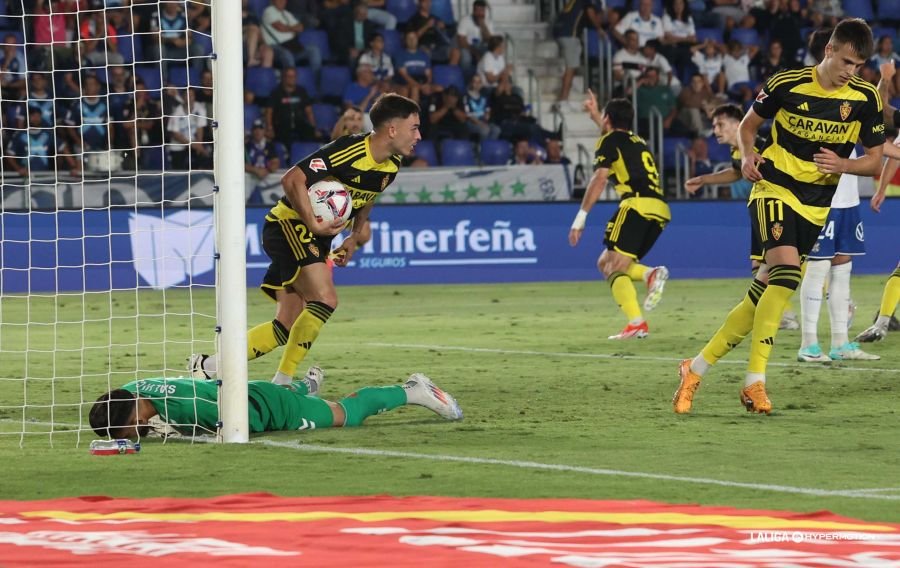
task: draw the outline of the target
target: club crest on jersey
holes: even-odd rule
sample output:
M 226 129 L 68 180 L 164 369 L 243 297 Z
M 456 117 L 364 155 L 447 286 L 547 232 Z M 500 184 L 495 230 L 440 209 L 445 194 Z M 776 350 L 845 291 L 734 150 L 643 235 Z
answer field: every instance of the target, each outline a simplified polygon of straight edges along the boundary
M 844 101 L 841 105 L 839 109 L 840 111 L 840 115 L 842 120 L 846 120 L 849 116 L 851 112 L 851 106 L 848 101 Z
M 390 176 L 389 175 L 385 175 L 382 182 L 381 187 L 382 192 L 387 186 L 388 185 L 390 180 Z
M 772 227 L 771 232 L 773 237 L 777 242 L 783 234 L 783 227 L 780 223 L 776 222 Z
M 308 248 L 314 257 L 319 257 L 320 255 L 318 247 L 315 244 L 309 243 Z
M 319 158 L 315 158 L 310 160 L 308 168 L 314 172 L 323 171 L 327 170 L 326 164 L 323 159 Z

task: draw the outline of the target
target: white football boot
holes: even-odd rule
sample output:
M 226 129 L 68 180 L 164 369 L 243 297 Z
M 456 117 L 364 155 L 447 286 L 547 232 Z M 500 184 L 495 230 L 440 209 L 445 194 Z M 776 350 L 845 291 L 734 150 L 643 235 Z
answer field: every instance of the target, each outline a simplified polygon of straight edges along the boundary
M 425 407 L 446 419 L 456 421 L 463 419 L 463 413 L 455 398 L 435 385 L 428 377 L 421 373 L 413 373 L 402 387 L 406 390 L 408 403 Z

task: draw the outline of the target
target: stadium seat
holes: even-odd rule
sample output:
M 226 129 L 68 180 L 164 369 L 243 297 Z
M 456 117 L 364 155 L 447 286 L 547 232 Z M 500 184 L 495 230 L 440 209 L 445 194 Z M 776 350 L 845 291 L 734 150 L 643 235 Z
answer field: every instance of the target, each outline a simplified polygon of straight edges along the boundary
M 714 28 L 696 27 L 696 35 L 698 43 L 702 43 L 709 39 L 721 43 L 723 42 L 723 35 L 721 30 Z
M 251 10 L 256 14 L 260 21 L 262 20 L 262 13 L 264 12 L 265 8 L 269 6 L 270 2 L 269 0 L 249 0 L 248 5 Z
M 726 144 L 719 144 L 715 136 L 712 135 L 707 138 L 708 148 L 708 154 L 711 161 L 715 163 L 727 162 L 731 162 L 731 148 Z
M 600 50 L 599 49 L 599 41 L 598 36 L 596 29 L 588 27 L 587 30 L 587 54 L 589 58 L 594 59 L 599 57 Z
M 255 104 L 244 104 L 244 121 L 245 133 L 249 133 L 252 128 L 252 124 L 256 119 L 261 118 L 261 111 L 259 106 Z
M 117 36 L 117 50 L 122 57 L 123 57 L 124 63 L 129 64 L 135 62 L 135 43 L 140 44 L 140 39 L 135 40 L 133 35 L 127 34 L 129 35 L 123 35 Z
M 168 70 L 168 74 L 166 83 L 181 88 L 190 86 L 195 87 L 200 86 L 200 73 L 199 69 L 193 68 L 188 68 L 183 65 L 171 64 Z
M 282 167 L 288 167 L 287 161 L 289 156 L 287 151 L 284 145 L 280 142 L 275 141 L 273 145 L 276 154 L 279 160 Z
M 896 44 L 897 40 L 897 35 L 898 31 L 896 29 L 889 27 L 874 27 L 872 29 L 873 37 L 877 43 L 878 39 L 885 36 L 890 37 L 892 41 Z
M 499 139 L 495 140 L 486 139 L 481 142 L 480 156 L 482 165 L 503 165 L 509 162 L 512 152 L 512 145 L 506 140 Z
M 202 54 L 207 55 L 211 54 L 213 49 L 212 38 L 208 35 L 199 32 L 195 32 L 190 35 L 191 43 L 199 45 L 202 49 Z
M 245 72 L 245 88 L 259 97 L 267 97 L 277 85 L 278 81 L 275 70 L 271 68 L 257 67 L 248 67 Z
M 627 0 L 606 0 L 606 6 L 608 10 L 613 8 L 617 9 L 624 10 L 623 14 L 628 11 L 629 4 L 631 3 Z
M 689 148 L 691 143 L 690 139 L 683 137 L 666 136 L 663 140 L 663 170 L 673 170 L 676 168 L 677 152 L 678 147 L 680 146 L 685 149 Z
M 739 42 L 745 46 L 749 46 L 753 45 L 758 46 L 760 45 L 760 38 L 758 32 L 752 28 L 734 28 L 731 33 L 731 39 Z
M 393 58 L 398 53 L 402 51 L 403 47 L 400 33 L 396 30 L 391 30 L 385 29 L 380 32 L 384 40 L 384 52 Z
M 325 30 L 313 29 L 309 29 L 300 33 L 298 38 L 301 44 L 305 46 L 313 45 L 318 46 L 323 61 L 331 60 L 331 57 L 328 34 Z
M 472 143 L 468 140 L 446 139 L 441 144 L 441 161 L 443 166 L 475 166 L 476 162 Z
M 314 99 L 318 99 L 318 90 L 316 82 L 315 73 L 308 67 L 296 67 L 297 79 L 296 84 L 304 88 L 309 96 Z
M 704 0 L 691 0 L 688 4 L 692 12 L 696 14 L 702 13 L 706 11 L 706 4 Z
M 319 149 L 320 145 L 315 142 L 295 142 L 291 144 L 290 159 L 291 164 L 295 164 L 305 157 L 311 154 Z
M 386 0 L 385 9 L 396 17 L 400 24 L 407 22 L 411 16 L 415 14 L 417 10 L 417 5 L 415 0 Z
M 881 22 L 896 22 L 900 21 L 900 0 L 878 0 L 877 19 Z
M 457 87 L 462 94 L 466 91 L 464 76 L 460 67 L 455 65 L 437 65 L 433 67 L 433 83 L 440 85 L 446 88 L 452 85 Z
M 874 20 L 875 16 L 871 1 L 869 0 L 843 0 L 842 3 L 843 10 L 846 17 L 858 17 L 868 21 Z
M 339 117 L 339 109 L 335 105 L 324 103 L 316 103 L 312 105 L 312 112 L 318 128 L 327 132 L 330 133 Z
M 420 140 L 415 147 L 414 153 L 415 157 L 425 160 L 429 166 L 439 166 L 435 147 L 433 141 L 429 140 Z
M 333 66 L 325 65 L 320 69 L 319 95 L 323 98 L 330 98 L 335 99 L 339 102 L 342 101 L 343 93 L 346 86 L 352 81 L 350 69 L 345 66 Z
M 147 90 L 151 91 L 151 95 L 154 98 L 159 98 L 159 91 L 162 85 L 161 70 L 160 66 L 158 65 L 135 65 L 135 74 L 143 80 Z
M 454 15 L 451 0 L 432 0 L 430 14 L 436 17 L 447 25 L 450 26 L 455 25 L 456 21 Z

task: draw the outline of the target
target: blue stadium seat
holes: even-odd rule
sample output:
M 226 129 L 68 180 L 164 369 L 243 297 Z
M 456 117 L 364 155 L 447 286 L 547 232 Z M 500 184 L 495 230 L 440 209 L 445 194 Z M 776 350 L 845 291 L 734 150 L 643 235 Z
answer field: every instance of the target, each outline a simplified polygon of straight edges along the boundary
M 480 157 L 483 165 L 503 165 L 509 162 L 512 152 L 512 146 L 510 142 L 500 139 L 494 140 L 486 139 L 481 142 Z
M 295 142 L 291 144 L 290 159 L 291 164 L 295 164 L 302 159 L 316 151 L 320 148 L 320 144 L 313 142 Z
M 260 97 L 267 97 L 277 85 L 278 81 L 275 70 L 271 68 L 257 67 L 250 67 L 246 69 L 245 80 L 245 88 Z
M 394 15 L 400 24 L 407 22 L 411 16 L 415 14 L 417 10 L 417 5 L 415 0 L 386 0 L 385 8 L 389 12 Z
M 678 137 L 666 136 L 663 140 L 663 170 L 674 170 L 676 166 L 677 152 L 678 147 L 681 146 L 685 149 L 689 148 L 691 143 L 689 138 L 683 137 Z
M 691 10 L 695 14 L 699 14 L 705 12 L 707 8 L 705 0 L 691 0 L 688 4 Z
M 299 35 L 299 40 L 302 45 L 307 46 L 313 45 L 318 46 L 323 61 L 331 59 L 331 55 L 330 50 L 328 34 L 325 30 L 313 29 L 303 31 Z
M 344 90 L 347 84 L 352 81 L 350 69 L 345 66 L 332 66 L 326 65 L 321 68 L 320 73 L 319 91 L 320 97 L 328 97 L 335 98 L 339 101 L 342 100 Z
M 143 80 L 147 90 L 150 91 L 153 98 L 160 98 L 160 90 L 162 85 L 161 70 L 160 66 L 158 65 L 135 65 L 135 74 Z
M 844 13 L 846 17 L 858 17 L 868 21 L 874 20 L 875 16 L 871 1 L 869 0 L 842 0 L 842 5 Z
M 895 45 L 898 38 L 898 30 L 894 28 L 888 27 L 873 27 L 872 30 L 873 36 L 876 42 L 876 46 L 879 38 L 885 36 L 890 37 Z M 896 51 L 896 44 L 895 49 Z
M 878 0 L 877 19 L 882 22 L 896 22 L 900 21 L 900 0 Z
M 451 0 L 432 0 L 430 14 L 436 17 L 447 25 L 455 25 L 456 21 L 453 12 Z
M 211 54 L 213 49 L 212 38 L 205 34 L 196 32 L 191 34 L 191 43 L 199 45 L 202 49 L 202 54 L 207 55 Z
M 462 94 L 466 91 L 464 76 L 460 67 L 455 65 L 435 65 L 433 68 L 433 83 L 446 87 L 453 85 L 457 87 Z
M 628 10 L 630 3 L 628 0 L 607 0 L 606 5 L 607 9 L 614 8 L 626 11 Z
M 244 123 L 245 133 L 249 133 L 252 128 L 252 124 L 256 119 L 261 118 L 261 111 L 259 106 L 255 104 L 244 104 Z
M 599 42 L 598 35 L 595 28 L 587 28 L 587 53 L 588 57 L 593 58 L 598 58 L 600 53 L 599 46 Z
M 429 166 L 438 166 L 438 161 L 435 147 L 433 141 L 429 140 L 421 140 L 416 144 L 414 152 L 415 157 L 425 160 Z
M 696 35 L 698 43 L 702 43 L 709 39 L 721 43 L 723 42 L 723 35 L 721 30 L 714 28 L 696 27 Z
M 188 68 L 183 65 L 173 64 L 169 67 L 166 83 L 181 88 L 190 86 L 195 87 L 200 86 L 200 73 L 199 69 L 193 68 Z
M 282 167 L 288 167 L 287 161 L 289 156 L 287 151 L 284 145 L 280 142 L 275 141 L 273 145 L 276 154 L 279 160 Z
M 312 112 L 318 128 L 330 133 L 339 117 L 339 110 L 335 105 L 324 103 L 316 103 L 312 105 Z
M 760 38 L 758 32 L 752 28 L 734 28 L 731 33 L 731 39 L 737 41 L 746 46 L 754 45 L 759 46 L 760 44 Z
M 130 35 L 123 35 L 117 36 L 117 50 L 122 57 L 123 57 L 124 63 L 129 64 L 135 61 L 135 43 L 140 43 L 139 39 L 135 40 L 134 36 L 129 34 Z
M 380 32 L 384 40 L 384 51 L 393 58 L 397 53 L 401 52 L 403 48 L 401 34 L 396 30 L 391 30 L 385 29 Z
M 314 99 L 318 99 L 318 91 L 315 74 L 310 67 L 296 67 L 297 77 L 296 84 L 304 88 L 309 96 Z
M 469 140 L 445 139 L 441 144 L 441 160 L 443 166 L 472 166 L 476 165 L 476 161 L 472 144 Z
M 248 4 L 250 9 L 256 14 L 260 21 L 262 20 L 262 14 L 265 8 L 269 6 L 270 2 L 269 0 L 249 0 Z
M 715 163 L 727 162 L 731 162 L 731 148 L 726 144 L 719 144 L 715 136 L 712 135 L 707 138 L 708 150 L 708 154 L 711 161 Z

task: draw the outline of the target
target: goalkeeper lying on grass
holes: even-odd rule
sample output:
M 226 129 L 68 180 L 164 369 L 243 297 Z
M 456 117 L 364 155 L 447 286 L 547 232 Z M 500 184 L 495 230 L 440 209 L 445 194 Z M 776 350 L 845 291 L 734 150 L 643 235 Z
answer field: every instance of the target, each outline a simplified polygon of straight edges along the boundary
M 316 397 L 324 381 L 324 371 L 314 365 L 303 379 L 284 386 L 265 381 L 248 381 L 249 428 L 251 432 L 294 430 L 361 425 L 367 417 L 405 405 L 421 405 L 449 420 L 461 420 L 464 415 L 453 397 L 439 388 L 425 375 L 414 372 L 403 385 L 380 387 L 364 387 L 336 403 Z M 216 432 L 218 419 L 218 387 L 216 382 L 185 378 L 166 379 L 161 378 L 134 381 L 101 396 L 94 404 L 90 413 L 90 424 L 99 437 L 136 438 L 148 435 L 151 429 L 161 433 L 189 433 Z

